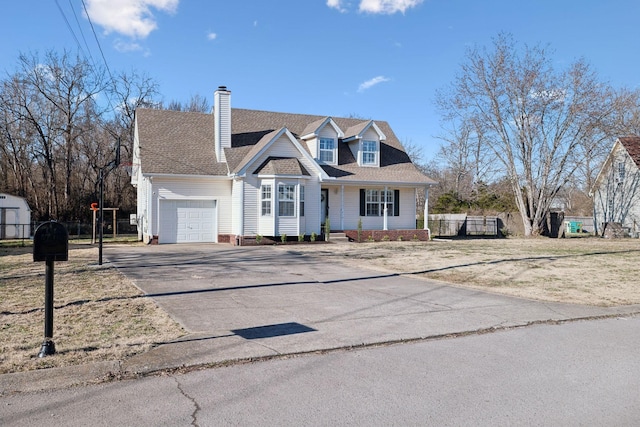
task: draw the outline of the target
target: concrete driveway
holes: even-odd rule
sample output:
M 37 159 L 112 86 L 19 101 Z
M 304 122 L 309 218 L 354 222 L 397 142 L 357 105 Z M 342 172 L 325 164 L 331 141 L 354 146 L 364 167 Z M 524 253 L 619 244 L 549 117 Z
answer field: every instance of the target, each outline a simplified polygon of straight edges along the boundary
M 295 246 L 236 247 L 225 245 L 204 244 L 200 245 L 110 246 L 105 249 L 106 258 L 186 328 L 190 335 L 175 343 L 167 343 L 129 361 L 127 370 L 148 371 L 162 368 L 339 348 L 445 336 L 452 334 L 501 329 L 551 320 L 563 320 L 637 312 L 638 307 L 605 308 L 540 302 L 502 296 L 396 274 L 385 274 L 362 267 L 358 269 L 337 263 L 326 264 L 321 258 L 296 253 Z

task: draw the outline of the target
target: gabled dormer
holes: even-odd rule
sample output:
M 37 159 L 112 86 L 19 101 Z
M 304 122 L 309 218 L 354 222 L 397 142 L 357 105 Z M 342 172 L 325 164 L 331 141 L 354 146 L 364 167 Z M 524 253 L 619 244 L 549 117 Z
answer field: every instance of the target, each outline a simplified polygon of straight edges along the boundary
M 301 139 L 305 141 L 311 153 L 315 160 L 323 164 L 338 165 L 338 140 L 344 137 L 343 132 L 330 116 L 309 124 L 302 133 Z
M 373 120 L 371 120 L 351 127 L 346 132 L 343 141 L 347 143 L 357 161 L 359 166 L 370 167 L 380 167 L 380 149 L 381 143 L 385 141 L 386 137 Z

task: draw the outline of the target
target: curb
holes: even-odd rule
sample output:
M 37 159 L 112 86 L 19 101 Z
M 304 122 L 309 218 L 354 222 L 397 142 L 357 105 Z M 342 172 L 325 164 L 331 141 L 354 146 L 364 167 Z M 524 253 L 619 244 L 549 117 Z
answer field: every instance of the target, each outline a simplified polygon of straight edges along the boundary
M 296 352 L 281 353 L 272 355 L 251 357 L 221 359 L 205 363 L 185 364 L 168 363 L 163 360 L 158 360 L 134 371 L 127 369 L 127 361 L 107 361 L 88 364 L 36 370 L 4 374 L 0 375 L 0 397 L 12 394 L 61 389 L 88 384 L 98 384 L 123 379 L 134 379 L 163 373 L 186 372 L 202 369 L 295 357 L 301 357 L 306 355 L 321 354 L 403 344 L 456 338 L 505 331 L 539 325 L 559 325 L 572 322 L 602 320 L 640 316 L 640 311 L 625 313 L 618 313 L 561 319 L 538 320 L 517 324 L 484 328 L 474 330 L 439 334 L 428 336 L 349 345 Z

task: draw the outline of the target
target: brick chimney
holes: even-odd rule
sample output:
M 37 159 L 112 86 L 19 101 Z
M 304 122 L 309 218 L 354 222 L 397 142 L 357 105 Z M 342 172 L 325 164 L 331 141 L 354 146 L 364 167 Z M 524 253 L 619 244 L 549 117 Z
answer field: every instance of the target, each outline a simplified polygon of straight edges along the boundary
M 217 90 L 214 93 L 214 132 L 216 157 L 218 162 L 226 162 L 223 148 L 231 148 L 231 103 L 230 105 L 231 92 L 224 86 L 219 86 Z

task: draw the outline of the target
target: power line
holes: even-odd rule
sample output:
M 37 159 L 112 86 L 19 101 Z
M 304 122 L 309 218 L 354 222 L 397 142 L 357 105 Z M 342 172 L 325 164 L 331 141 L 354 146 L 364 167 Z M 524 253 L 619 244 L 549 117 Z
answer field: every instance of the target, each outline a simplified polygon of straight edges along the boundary
M 91 28 L 99 50 L 109 76 L 111 83 L 115 85 L 115 81 L 113 77 L 101 46 L 100 42 L 98 38 L 93 24 L 88 11 L 84 0 L 81 0 L 83 7 Z M 109 97 L 107 96 L 108 101 L 113 109 L 113 106 Z
M 84 44 L 87 49 L 89 56 L 94 67 L 95 68 L 97 68 L 95 61 L 91 53 L 91 49 L 89 47 L 83 31 L 77 16 L 75 9 L 72 4 L 71 1 L 73 0 L 69 0 L 69 5 L 72 11 L 77 25 L 81 35 L 84 42 Z
M 78 48 L 82 53 L 82 55 L 86 57 L 86 56 L 78 39 L 72 27 L 58 1 L 59 0 L 55 0 L 56 5 L 64 20 L 68 29 L 72 35 L 77 44 Z

